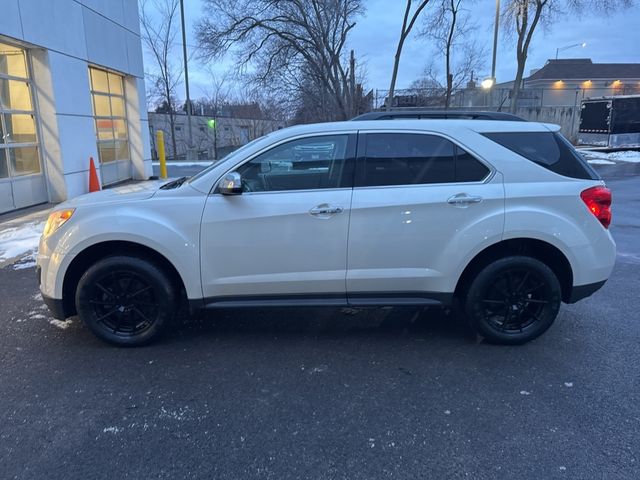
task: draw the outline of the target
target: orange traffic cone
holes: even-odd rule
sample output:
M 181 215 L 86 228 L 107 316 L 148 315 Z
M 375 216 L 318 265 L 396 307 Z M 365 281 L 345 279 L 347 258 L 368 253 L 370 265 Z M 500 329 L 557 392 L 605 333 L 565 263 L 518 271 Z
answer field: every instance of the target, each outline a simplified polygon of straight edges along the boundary
M 93 158 L 91 156 L 90 158 L 89 181 L 89 192 L 101 191 L 100 183 L 98 178 L 96 169 Z

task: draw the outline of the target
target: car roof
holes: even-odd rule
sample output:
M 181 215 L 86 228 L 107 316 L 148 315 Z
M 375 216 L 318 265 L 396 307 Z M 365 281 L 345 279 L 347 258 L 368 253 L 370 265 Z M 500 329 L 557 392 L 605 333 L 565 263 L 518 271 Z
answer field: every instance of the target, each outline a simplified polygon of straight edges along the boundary
M 369 120 L 415 119 L 460 119 L 483 120 L 493 120 L 526 121 L 525 119 L 509 113 L 504 112 L 484 111 L 462 110 L 436 110 L 414 109 L 404 109 L 400 110 L 376 111 L 362 114 L 353 118 L 352 121 Z
M 375 121 L 359 120 L 298 125 L 289 127 L 271 133 L 267 136 L 271 141 L 305 134 L 324 133 L 328 134 L 349 131 L 368 131 L 393 130 L 437 132 L 454 135 L 465 130 L 470 130 L 478 133 L 501 132 L 533 132 L 558 131 L 560 127 L 558 125 L 535 122 L 488 120 L 451 119 L 398 119 L 394 120 L 379 120 Z

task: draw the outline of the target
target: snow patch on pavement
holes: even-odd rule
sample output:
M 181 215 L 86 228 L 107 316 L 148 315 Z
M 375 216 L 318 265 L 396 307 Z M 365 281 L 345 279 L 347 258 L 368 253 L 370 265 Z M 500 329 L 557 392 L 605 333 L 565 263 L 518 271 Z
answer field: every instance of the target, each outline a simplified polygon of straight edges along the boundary
M 21 269 L 35 266 L 35 259 L 39 241 L 45 222 L 42 221 L 38 222 L 30 222 L 15 226 L 9 226 L 4 228 L 0 225 L 0 265 L 11 260 L 15 260 L 14 265 L 14 269 Z
M 618 162 L 636 163 L 640 163 L 640 151 L 629 150 L 610 152 L 605 152 L 594 150 L 580 150 L 580 151 L 589 163 L 603 165 L 614 164 Z
M 167 161 L 166 164 L 168 166 L 182 166 L 186 167 L 203 166 L 208 166 L 215 162 L 213 161 Z M 153 162 L 153 166 L 158 166 L 161 164 L 158 162 Z
M 591 164 L 606 165 L 615 165 L 615 162 L 609 160 L 601 159 L 591 159 L 587 162 Z
M 51 318 L 47 321 L 52 325 L 63 330 L 67 329 L 68 328 L 73 324 L 72 320 L 67 320 L 63 321 L 52 318 Z

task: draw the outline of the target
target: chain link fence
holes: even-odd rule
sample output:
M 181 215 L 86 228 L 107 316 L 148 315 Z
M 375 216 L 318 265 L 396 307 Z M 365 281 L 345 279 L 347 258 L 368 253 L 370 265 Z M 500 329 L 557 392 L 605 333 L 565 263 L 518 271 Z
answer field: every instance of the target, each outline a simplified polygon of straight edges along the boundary
M 632 85 L 586 88 L 525 88 L 520 90 L 516 108 L 529 107 L 579 106 L 581 101 L 585 99 L 616 95 L 635 95 L 640 94 L 640 84 Z M 511 90 L 507 88 L 467 88 L 453 90 L 448 108 L 459 108 L 501 110 L 509 110 L 511 106 Z M 445 88 L 420 88 L 395 90 L 392 106 L 402 108 L 417 107 L 439 109 L 445 107 L 446 92 Z M 373 93 L 373 109 L 380 109 L 386 106 L 388 99 L 388 90 L 375 89 Z

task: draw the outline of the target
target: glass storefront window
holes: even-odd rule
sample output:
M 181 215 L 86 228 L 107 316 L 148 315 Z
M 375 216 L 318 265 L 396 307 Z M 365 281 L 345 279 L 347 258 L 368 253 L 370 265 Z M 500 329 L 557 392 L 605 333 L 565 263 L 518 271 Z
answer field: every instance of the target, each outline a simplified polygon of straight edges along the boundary
M 8 149 L 12 173 L 14 176 L 38 173 L 40 172 L 40 165 L 38 151 L 37 147 L 33 146 L 34 147 L 19 147 Z
M 123 98 L 119 97 L 111 97 L 111 115 L 115 117 L 120 117 L 125 118 L 125 109 L 124 102 Z
M 11 110 L 31 111 L 32 107 L 29 84 L 23 81 L 11 80 L 0 78 L 0 109 Z
M 94 94 L 93 98 L 94 100 L 94 115 L 97 117 L 110 117 L 111 113 L 109 97 L 108 95 Z
M 119 160 L 124 160 L 129 158 L 129 145 L 128 141 L 118 141 L 120 142 L 116 142 L 116 159 Z
M 13 46 L 0 42 L 0 179 L 39 173 L 41 172 L 36 125 L 36 118 L 32 98 L 26 51 L 21 48 Z
M 36 133 L 35 120 L 33 114 L 4 114 L 4 123 L 6 130 L 4 137 L 6 143 L 37 143 Z
M 116 95 L 124 95 L 123 88 L 123 84 L 122 77 L 118 75 L 112 73 L 108 73 L 109 93 Z
M 118 140 L 127 140 L 127 127 L 125 121 L 122 119 L 113 119 L 114 134 L 114 138 Z
M 90 68 L 91 86 L 91 90 L 98 92 L 109 93 L 109 90 L 107 76 L 107 72 L 99 69 L 94 68 Z
M 114 136 L 113 129 L 113 121 L 110 119 L 96 119 L 96 128 L 97 136 L 98 140 L 113 140 Z
M 6 152 L 4 149 L 0 149 L 0 179 L 7 178 L 9 176 L 6 156 Z
M 128 130 L 124 94 L 123 77 L 114 73 L 105 71 L 94 67 L 89 67 L 97 139 L 98 145 L 99 159 L 101 163 L 107 163 L 119 160 L 130 160 L 128 137 Z
M 99 153 L 100 161 L 104 163 L 112 162 L 116 159 L 115 152 L 115 141 L 106 141 L 98 144 Z
M 26 65 L 26 60 L 24 51 L 20 48 L 11 46 L 0 42 L 0 75 L 3 75 L 22 78 L 26 78 L 28 77 Z

